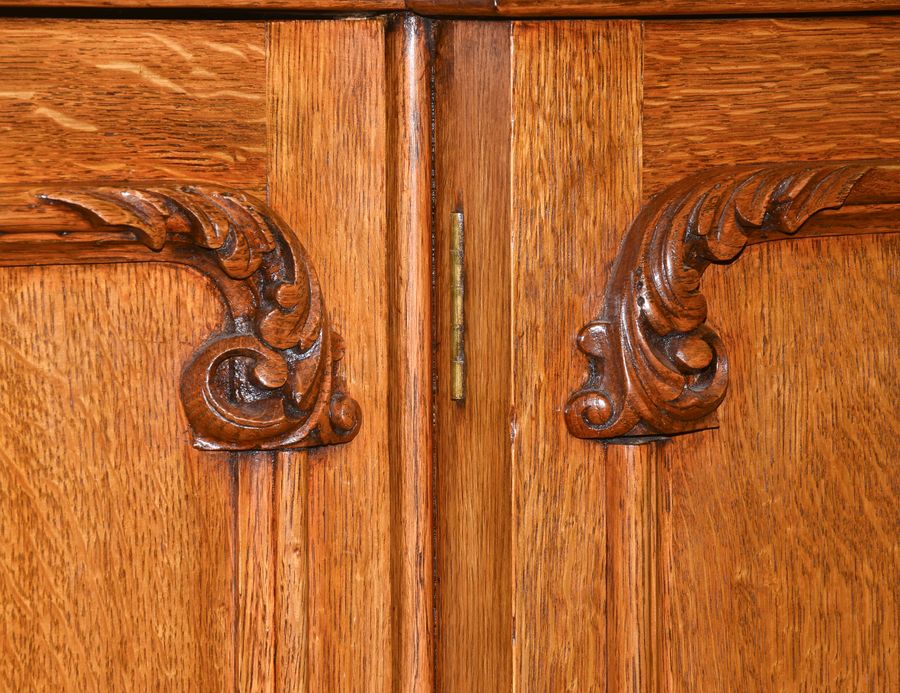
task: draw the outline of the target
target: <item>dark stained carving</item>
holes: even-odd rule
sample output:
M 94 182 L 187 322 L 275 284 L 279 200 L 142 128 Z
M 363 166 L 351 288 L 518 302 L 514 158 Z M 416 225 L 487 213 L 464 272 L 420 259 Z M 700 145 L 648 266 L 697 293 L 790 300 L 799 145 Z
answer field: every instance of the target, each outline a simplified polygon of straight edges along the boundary
M 223 293 L 229 314 L 223 332 L 208 339 L 184 369 L 181 386 L 182 401 L 198 447 L 217 450 L 290 449 L 345 442 L 354 437 L 362 419 L 358 404 L 345 393 L 338 367 L 344 349 L 340 337 L 331 330 L 319 285 L 304 250 L 287 226 L 261 202 L 242 192 L 199 185 L 177 184 L 151 184 L 144 186 L 71 187 L 0 193 L 0 265 L 154 261 L 188 264 L 209 276 Z
M 700 291 L 700 278 L 710 265 L 734 262 L 749 243 L 799 236 L 896 231 L 900 224 L 900 167 L 887 161 L 757 165 L 714 169 L 678 182 L 647 203 L 626 234 L 608 281 L 601 315 L 583 327 L 576 342 L 590 363 L 586 382 L 569 399 L 565 415 L 570 432 L 578 437 L 606 439 L 666 435 L 711 427 L 715 422 L 712 416 L 726 394 L 729 366 L 722 340 L 707 323 L 707 303 Z

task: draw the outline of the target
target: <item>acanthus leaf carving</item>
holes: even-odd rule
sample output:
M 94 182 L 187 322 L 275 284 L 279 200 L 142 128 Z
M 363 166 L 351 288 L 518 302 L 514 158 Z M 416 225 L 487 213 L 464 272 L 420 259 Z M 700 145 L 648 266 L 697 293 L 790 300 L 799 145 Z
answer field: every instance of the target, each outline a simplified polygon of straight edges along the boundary
M 354 437 L 361 423 L 360 407 L 346 392 L 339 366 L 343 353 L 342 339 L 331 329 L 320 287 L 304 250 L 286 224 L 264 204 L 246 193 L 205 185 L 171 183 L 141 185 L 44 188 L 33 195 L 27 210 L 57 216 L 52 240 L 28 229 L 21 211 L 9 215 L 0 203 L 0 225 L 9 248 L 26 249 L 25 257 L 39 256 L 44 245 L 55 245 L 55 263 L 82 262 L 159 261 L 191 265 L 208 275 L 224 294 L 229 314 L 224 330 L 203 344 L 182 372 L 181 398 L 198 448 L 227 450 L 288 449 L 346 442 Z M 108 234 L 104 244 L 93 238 L 79 241 L 91 232 Z M 118 251 L 106 257 L 104 249 L 114 244 Z M 10 260 L 2 264 L 32 264 Z
M 674 184 L 646 204 L 628 230 L 610 274 L 600 315 L 581 329 L 577 339 L 578 348 L 588 357 L 588 374 L 582 386 L 571 395 L 564 414 L 570 433 L 582 438 L 617 439 L 656 437 L 705 428 L 727 392 L 729 366 L 724 346 L 716 331 L 706 324 L 708 303 L 700 290 L 701 276 L 711 265 L 733 263 L 750 243 L 795 236 L 819 213 L 853 204 L 852 210 L 900 202 L 900 179 L 896 163 L 878 161 L 775 164 L 714 168 Z

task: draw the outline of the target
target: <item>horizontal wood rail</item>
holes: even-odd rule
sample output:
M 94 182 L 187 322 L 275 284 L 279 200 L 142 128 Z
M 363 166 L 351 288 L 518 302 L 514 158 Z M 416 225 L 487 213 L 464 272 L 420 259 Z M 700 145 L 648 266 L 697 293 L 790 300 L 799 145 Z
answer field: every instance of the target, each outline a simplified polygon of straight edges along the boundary
M 766 164 L 712 169 L 676 183 L 655 197 L 644 207 L 627 232 L 607 282 L 603 307 L 598 318 L 584 325 L 578 337 L 578 347 L 588 357 L 589 371 L 582 387 L 572 394 L 564 412 L 569 431 L 577 437 L 613 440 L 676 434 L 714 426 L 714 412 L 725 396 L 728 379 L 728 364 L 723 343 L 707 322 L 707 301 L 700 292 L 700 279 L 708 266 L 734 262 L 749 244 L 797 237 L 900 232 L 900 161 L 855 161 L 845 162 Z
M 306 13 L 344 13 L 410 11 L 424 16 L 487 17 L 661 17 L 723 15 L 760 15 L 810 13 L 886 12 L 900 10 L 900 3 L 895 0 L 795 0 L 788 5 L 781 0 L 148 0 L 0 0 L 0 8 L 82 8 L 94 10 L 131 9 L 145 11 L 221 10 L 252 13 L 263 11 L 298 11 Z
M 345 442 L 354 437 L 362 420 L 358 404 L 345 393 L 338 367 L 343 348 L 341 338 L 331 330 L 319 285 L 303 248 L 285 223 L 260 201 L 240 191 L 180 183 L 72 187 L 0 188 L 0 267 L 36 265 L 159 262 L 187 265 L 209 277 L 223 294 L 228 314 L 224 329 L 204 343 L 184 370 L 181 386 L 182 401 L 198 447 L 213 450 L 290 449 Z

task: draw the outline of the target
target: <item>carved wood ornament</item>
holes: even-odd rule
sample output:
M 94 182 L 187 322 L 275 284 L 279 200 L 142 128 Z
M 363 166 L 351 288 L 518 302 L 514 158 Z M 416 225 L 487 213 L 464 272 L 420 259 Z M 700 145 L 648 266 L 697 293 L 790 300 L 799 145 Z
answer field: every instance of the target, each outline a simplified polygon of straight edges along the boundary
M 583 438 L 615 439 L 676 434 L 714 426 L 714 413 L 726 394 L 729 364 L 721 339 L 707 323 L 707 301 L 700 292 L 700 278 L 709 266 L 734 262 L 748 244 L 791 237 L 900 231 L 900 162 L 867 161 L 741 166 L 709 170 L 674 184 L 646 204 L 625 236 L 607 283 L 603 307 L 599 317 L 583 326 L 576 343 L 589 360 L 589 369 L 584 385 L 569 398 L 565 414 L 570 433 Z
M 303 248 L 282 220 L 258 200 L 242 192 L 200 185 L 154 183 L 145 186 L 63 187 L 36 190 L 0 189 L 0 266 L 142 262 L 154 261 L 188 265 L 210 277 L 225 298 L 228 316 L 224 330 L 202 345 L 184 369 L 181 385 L 182 402 L 198 447 L 213 450 L 290 449 L 345 442 L 354 437 L 362 419 L 358 404 L 346 394 L 337 368 L 344 349 L 340 337 L 331 330 L 317 280 Z

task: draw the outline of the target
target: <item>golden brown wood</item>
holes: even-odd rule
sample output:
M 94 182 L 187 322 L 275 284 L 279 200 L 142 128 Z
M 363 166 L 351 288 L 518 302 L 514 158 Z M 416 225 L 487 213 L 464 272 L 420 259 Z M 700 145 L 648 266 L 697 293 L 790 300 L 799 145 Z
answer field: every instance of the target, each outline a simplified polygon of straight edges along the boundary
M 607 532 L 607 573 L 606 580 L 607 602 L 607 690 L 658 692 L 657 664 L 659 656 L 656 631 L 658 627 L 656 577 L 658 562 L 656 541 L 657 521 L 655 491 L 661 459 L 656 446 L 620 446 L 607 449 L 605 462 L 607 466 L 605 503 Z
M 308 459 L 304 452 L 281 452 L 276 454 L 274 474 L 274 557 L 276 578 L 274 598 L 275 623 L 273 636 L 275 641 L 274 691 L 296 690 L 305 692 L 308 688 L 309 670 L 309 570 L 308 555 L 312 549 L 309 544 Z
M 639 205 L 640 26 L 635 22 L 482 24 L 456 22 L 443 25 L 437 39 L 437 207 L 438 290 L 447 267 L 447 222 L 451 209 L 462 209 L 466 216 L 467 341 L 468 389 L 464 403 L 451 403 L 439 373 L 437 483 L 439 617 L 438 676 L 444 690 L 516 690 L 600 689 L 607 678 L 606 529 L 604 514 L 607 471 L 604 449 L 565 436 L 560 409 L 575 347 L 564 332 L 565 318 L 580 309 L 566 287 L 589 282 L 582 274 L 590 264 L 610 262 L 619 238 L 596 233 L 630 217 Z M 439 344 L 446 343 L 446 300 L 438 295 Z M 570 296 L 574 303 L 548 312 L 546 295 Z
M 895 156 L 900 127 L 896 114 L 900 107 L 900 86 L 895 75 L 900 56 L 900 17 L 858 18 L 785 20 L 735 20 L 645 23 L 644 178 L 644 202 L 679 179 L 713 166 L 767 162 L 873 159 Z
M 382 690 L 391 685 L 389 510 L 386 425 L 382 422 L 355 457 L 288 453 L 228 461 L 227 457 L 192 451 L 187 423 L 174 397 L 182 365 L 191 350 L 223 324 L 223 305 L 213 288 L 189 274 L 156 265 L 0 269 L 5 316 L 16 316 L 2 336 L 15 347 L 0 350 L 0 360 L 21 374 L 3 379 L 4 412 L 31 403 L 28 427 L 5 421 L 0 440 L 16 474 L 0 491 L 2 546 L 52 545 L 28 560 L 18 548 L 0 555 L 17 614 L 3 622 L 0 649 L 4 680 L 19 688 L 145 690 Z M 153 183 L 175 178 L 271 195 L 270 202 L 316 228 L 317 252 L 336 264 L 322 279 L 363 296 L 334 323 L 358 322 L 348 341 L 365 346 L 367 357 L 348 374 L 384 412 L 386 395 L 385 273 L 385 115 L 383 21 L 274 23 L 269 36 L 261 23 L 14 21 L 0 25 L 0 60 L 0 80 L 12 89 L 0 102 L 0 133 L 7 181 L 69 188 L 77 180 L 112 177 Z M 94 243 L 111 238 L 91 222 L 79 236 Z M 333 39 L 339 64 L 321 52 Z M 33 231 L 41 232 L 41 216 L 28 215 Z M 320 229 L 339 228 L 332 240 Z M 23 602 L 16 584 L 28 585 Z M 358 167 L 325 163 L 357 161 Z M 315 79 L 319 68 L 331 79 Z
M 193 450 L 177 393 L 182 364 L 223 318 L 219 300 L 211 286 L 169 266 L 127 266 L 2 269 L 0 275 L 0 406 L 2 410 L 0 470 L 0 680 L 15 690 L 229 689 L 232 684 L 234 665 L 233 545 L 231 508 L 232 476 L 226 455 Z
M 889 537 L 896 536 L 897 434 L 893 403 L 898 384 L 895 342 L 898 251 L 896 235 L 802 240 L 748 248 L 741 262 L 709 277 L 703 286 L 731 358 L 732 386 L 719 414 L 721 427 L 662 445 L 658 481 L 659 627 L 660 678 L 662 690 L 713 690 L 737 686 L 744 690 L 889 690 L 897 679 L 897 558 Z M 892 76 L 900 65 L 897 18 L 645 24 L 644 197 L 711 163 L 742 164 L 760 158 L 751 151 L 762 144 L 772 149 L 771 160 L 898 157 L 900 93 Z
M 4 183 L 74 182 L 104 178 L 115 180 L 179 179 L 239 188 L 251 193 L 264 194 L 266 130 L 264 93 L 265 77 L 264 27 L 259 23 L 136 21 L 6 20 L 0 31 L 0 161 Z
M 639 191 L 641 31 L 637 22 L 517 23 L 513 37 L 514 83 L 512 272 L 514 405 L 513 464 L 513 510 L 516 518 L 515 553 L 516 679 L 521 690 L 546 690 L 558 687 L 600 688 L 606 678 L 606 589 L 602 579 L 608 564 L 604 549 L 610 529 L 604 521 L 603 489 L 608 480 L 603 449 L 568 437 L 561 423 L 562 383 L 574 370 L 566 361 L 575 347 L 560 325 L 583 308 L 590 291 L 549 312 L 544 297 L 592 283 L 582 275 L 588 266 L 604 266 L 611 260 L 618 237 L 598 235 L 597 229 L 610 229 L 637 209 Z
M 192 273 L 150 264 L 125 266 L 8 268 L 0 270 L 2 397 L 0 509 L 0 601 L 8 610 L 0 623 L 0 674 L 5 686 L 25 690 L 229 690 L 235 681 L 235 630 L 239 611 L 234 590 L 237 563 L 232 470 L 226 455 L 195 452 L 177 393 L 181 370 L 193 350 L 221 325 L 225 314 L 215 289 Z M 251 149 L 265 143 L 262 101 L 262 54 L 264 35 L 261 23 L 186 25 L 174 23 L 9 21 L 0 24 L 0 148 L 4 182 L 51 181 L 58 184 L 105 176 L 158 180 L 175 177 L 264 190 L 265 158 Z M 246 51 L 242 61 L 202 47 L 207 40 Z M 160 38 L 193 50 L 192 61 L 162 46 Z
M 465 212 L 468 261 L 465 278 L 467 289 L 467 393 L 464 401 L 452 402 L 446 368 L 437 368 L 435 461 L 437 634 L 435 660 L 439 691 L 508 691 L 512 688 L 513 626 L 511 475 L 510 234 L 510 27 L 509 23 L 440 22 L 435 31 L 435 178 L 436 184 L 435 267 L 436 364 L 450 364 L 450 294 L 446 289 L 449 283 L 451 211 Z
M 892 0 L 794 0 L 788 4 L 781 0 L 654 0 L 407 0 L 406 4 L 409 9 L 427 15 L 533 17 L 641 17 L 675 15 L 747 15 L 797 13 L 836 13 L 841 12 L 888 11 L 900 9 L 900 4 Z
M 886 12 L 900 9 L 900 4 L 892 0 L 795 0 L 787 5 L 781 0 L 655 0 L 405 0 L 293 0 L 153 0 L 149 4 L 139 0 L 0 0 L 0 7 L 114 8 L 213 9 L 256 11 L 261 10 L 287 10 L 317 12 L 382 12 L 407 9 L 427 15 L 530 17 L 637 17 L 679 15 L 748 15 L 802 13 Z
M 289 594 L 308 580 L 308 622 L 299 614 L 283 615 L 276 638 L 287 643 L 303 640 L 302 628 L 308 628 L 307 682 L 302 665 L 278 671 L 278 686 L 285 690 L 340 691 L 384 691 L 392 688 L 391 509 L 388 420 L 387 245 L 385 161 L 389 161 L 386 148 L 385 19 L 378 18 L 355 21 L 286 21 L 269 25 L 268 115 L 270 126 L 270 202 L 291 225 L 311 224 L 334 233 L 311 234 L 306 247 L 319 264 L 321 285 L 326 294 L 347 292 L 359 298 L 333 310 L 332 319 L 344 337 L 348 352 L 359 350 L 360 358 L 346 365 L 346 380 L 363 408 L 382 413 L 364 424 L 352 446 L 292 455 L 292 475 L 307 467 L 308 522 L 283 527 L 279 541 L 284 547 L 305 545 L 309 571 L 305 575 L 298 559 L 283 588 Z M 281 554 L 281 564 L 292 559 L 291 554 Z
M 743 261 L 707 284 L 729 317 L 723 322 L 722 337 L 730 345 L 734 379 L 732 390 L 720 412 L 721 429 L 670 443 L 660 501 L 661 548 L 667 559 L 661 564 L 663 673 L 667 690 L 713 689 L 739 682 L 743 690 L 758 691 L 786 688 L 825 690 L 891 690 L 899 676 L 897 651 L 898 609 L 896 540 L 898 521 L 896 494 L 900 448 L 894 404 L 899 380 L 895 349 L 883 347 L 896 341 L 900 245 L 896 237 L 856 237 L 851 248 L 840 247 L 835 238 L 755 247 Z
M 545 690 L 598 683 L 610 690 L 768 690 L 782 686 L 859 690 L 867 677 L 883 688 L 895 674 L 893 641 L 897 596 L 889 576 L 897 567 L 886 541 L 898 520 L 885 490 L 895 485 L 896 436 L 889 399 L 897 380 L 884 347 L 891 327 L 873 323 L 877 314 L 894 315 L 896 246 L 871 237 L 796 240 L 749 280 L 746 271 L 732 284 L 730 268 L 709 283 L 731 287 L 727 295 L 708 292 L 728 344 L 752 330 L 753 346 L 731 346 L 741 367 L 754 371 L 748 359 L 770 339 L 746 324 L 732 333 L 717 300 L 737 315 L 753 291 L 753 320 L 776 325 L 774 338 L 794 342 L 787 330 L 802 314 L 781 318 L 780 294 L 798 290 L 772 277 L 782 269 L 798 280 L 791 254 L 807 265 L 806 313 L 832 314 L 829 331 L 802 329 L 798 349 L 782 346 L 776 354 L 783 368 L 800 368 L 798 396 L 815 397 L 813 365 L 796 366 L 814 353 L 818 364 L 852 360 L 853 385 L 826 374 L 829 406 L 798 403 L 816 415 L 796 417 L 784 402 L 793 395 L 778 378 L 735 409 L 727 400 L 722 415 L 738 429 L 720 446 L 710 432 L 696 435 L 704 477 L 692 472 L 694 448 L 684 439 L 639 448 L 563 447 L 553 438 L 562 399 L 543 404 L 564 370 L 549 353 L 560 328 L 545 308 L 546 295 L 566 295 L 581 256 L 593 256 L 605 276 L 620 240 L 609 219 L 627 220 L 641 201 L 641 136 L 646 138 L 642 176 L 655 193 L 698 169 L 684 154 L 689 152 L 707 165 L 760 161 L 759 146 L 776 141 L 768 158 L 784 161 L 896 156 L 896 20 L 855 18 L 824 21 L 646 22 L 644 51 L 637 30 L 624 41 L 612 22 L 492 24 L 489 30 L 464 21 L 441 24 L 436 43 L 437 275 L 438 360 L 446 356 L 446 215 L 461 207 L 467 223 L 467 315 L 472 343 L 478 345 L 479 321 L 514 335 L 468 352 L 470 368 L 487 370 L 466 384 L 482 390 L 457 406 L 439 380 L 437 412 L 438 687 Z M 896 217 L 883 196 L 896 187 L 895 173 L 879 165 L 875 177 L 856 178 L 838 210 L 817 211 L 795 236 L 896 230 Z M 481 564 L 483 545 L 500 552 L 505 531 L 511 534 L 513 680 L 480 668 L 485 661 L 504 663 L 505 643 L 487 630 L 505 617 L 493 577 L 507 565 L 503 554 Z M 842 335 L 838 308 L 823 310 L 816 297 L 835 303 L 867 261 L 875 274 L 858 296 L 865 314 L 849 322 L 857 333 L 876 327 L 876 343 L 863 345 Z M 578 605 L 578 569 L 597 554 L 589 538 L 603 527 L 606 555 L 602 594 Z M 585 84 L 605 84 L 631 94 L 631 109 L 602 113 L 600 106 L 572 108 Z M 606 142 L 603 157 L 633 155 L 617 194 L 597 197 L 610 187 L 584 144 Z M 505 392 L 510 392 L 513 440 L 508 478 L 504 445 L 497 434 Z M 816 419 L 836 425 L 843 439 L 837 458 L 824 433 L 808 431 Z M 623 57 L 630 70 L 592 71 L 605 50 Z M 511 161 L 510 189 L 489 197 L 482 192 L 503 184 L 504 161 Z M 818 276 L 810 271 L 824 243 L 835 245 Z M 826 478 L 842 504 L 827 503 L 816 480 Z M 688 366 L 705 354 L 687 344 L 677 355 Z M 864 611 L 857 624 L 850 615 L 850 596 L 859 594 Z M 593 206 L 602 216 L 593 235 L 582 227 Z M 598 615 L 605 627 L 605 642 L 589 642 Z M 508 530 L 502 508 L 508 483 L 513 505 Z M 838 251 L 847 253 L 847 270 L 832 274 Z M 835 525 L 849 529 L 854 545 L 841 544 Z M 828 572 L 829 552 L 838 552 L 839 575 Z M 774 250 L 747 248 L 743 263 Z M 504 151 L 507 123 L 513 123 L 510 153 Z M 585 301 L 596 300 L 597 286 L 587 282 Z M 832 524 L 824 531 L 803 514 Z M 501 605 L 485 614 L 482 598 Z M 590 658 L 602 651 L 602 668 Z M 864 506 L 850 511 L 853 496 Z M 577 534 L 577 550 L 565 541 Z M 579 310 L 563 304 L 561 315 Z
M 236 483 L 236 542 L 238 549 L 236 571 L 236 587 L 237 628 L 235 635 L 235 691 L 275 691 L 276 632 L 274 625 L 276 617 L 275 582 L 278 576 L 272 536 L 274 501 L 274 454 L 266 452 L 234 456 Z
M 0 7 L 20 8 L 37 7 L 121 9 L 133 8 L 145 10 L 151 8 L 162 10 L 202 9 L 251 12 L 289 10 L 323 13 L 335 13 L 384 12 L 404 9 L 403 0 L 153 0 L 149 3 L 139 0 L 0 0 Z M 227 44 L 224 48 L 220 47 L 223 53 L 233 53 L 229 48 L 236 48 Z
M 426 693 L 433 690 L 432 517 L 432 427 L 431 212 L 431 76 L 426 22 L 410 14 L 390 18 L 387 32 L 388 150 L 392 163 L 387 175 L 388 281 L 389 390 L 388 411 L 392 492 L 392 602 L 393 684 L 397 690 Z
M 578 338 L 579 347 L 589 358 L 590 371 L 583 387 L 572 395 L 565 410 L 568 429 L 578 437 L 610 439 L 680 433 L 709 427 L 709 418 L 725 396 L 729 371 L 725 349 L 717 333 L 706 324 L 707 300 L 700 292 L 700 278 L 711 264 L 728 264 L 737 259 L 748 244 L 803 235 L 900 231 L 900 163 L 859 161 L 853 162 L 789 163 L 717 168 L 675 183 L 646 204 L 627 232 L 608 280 L 603 310 L 598 318 L 583 327 Z M 877 206 L 879 225 L 865 227 L 867 204 Z M 841 208 L 843 216 L 819 216 L 819 212 Z

